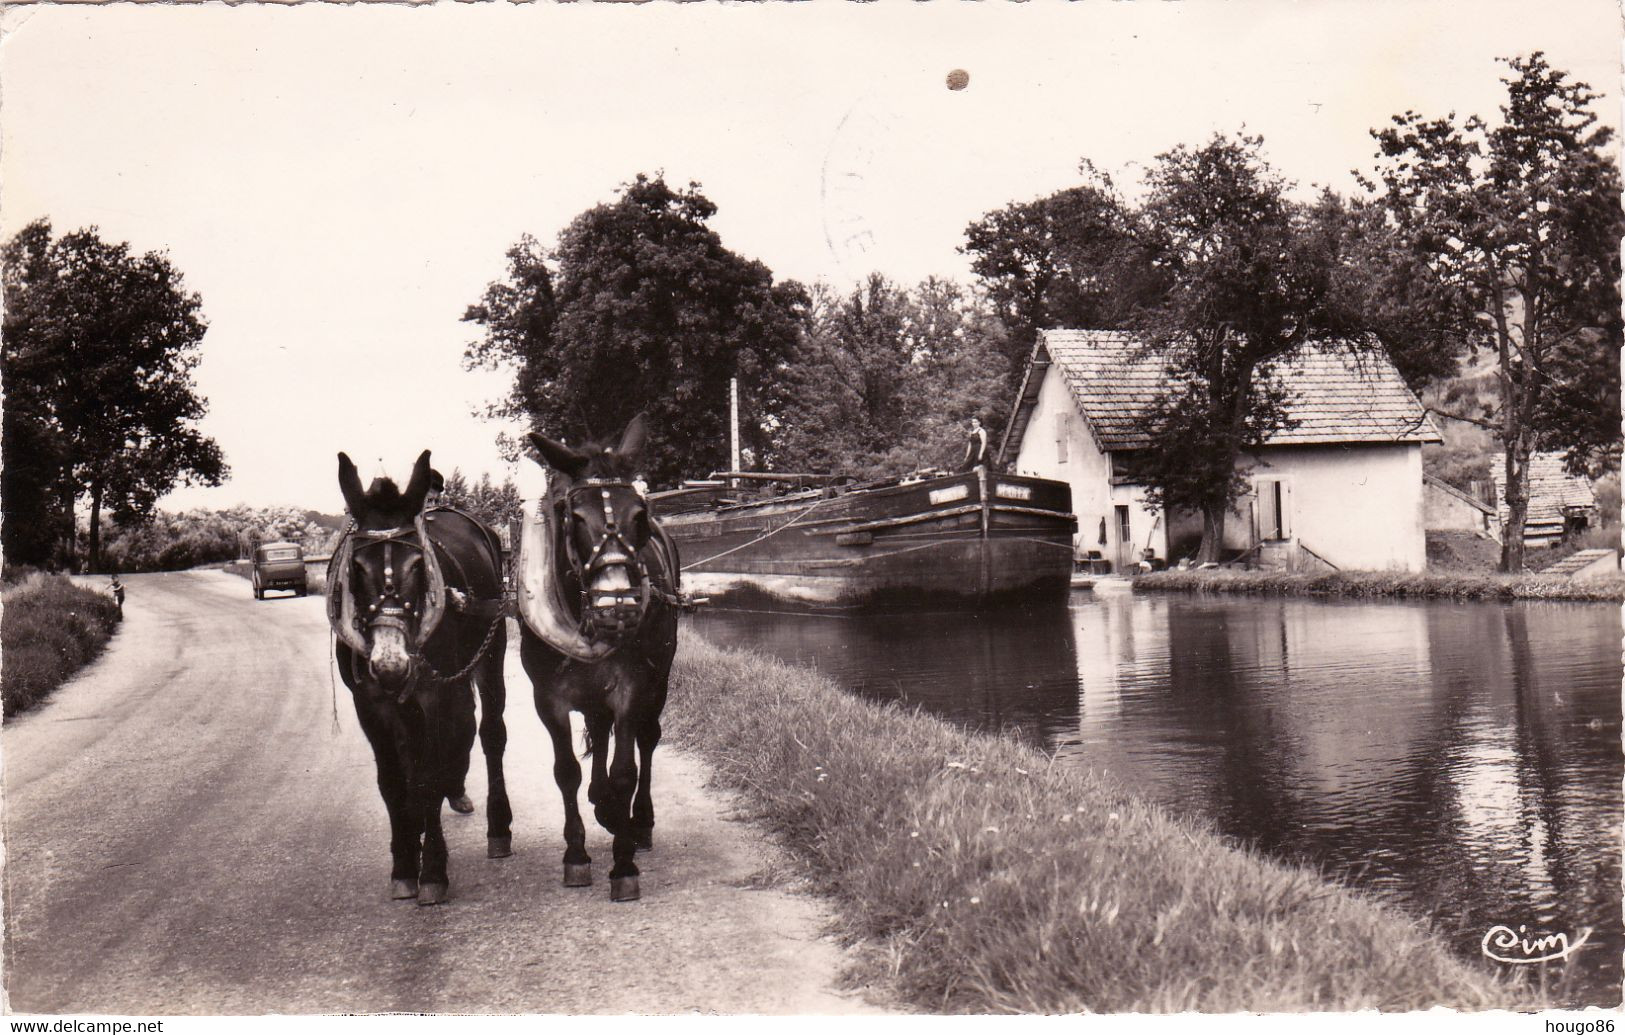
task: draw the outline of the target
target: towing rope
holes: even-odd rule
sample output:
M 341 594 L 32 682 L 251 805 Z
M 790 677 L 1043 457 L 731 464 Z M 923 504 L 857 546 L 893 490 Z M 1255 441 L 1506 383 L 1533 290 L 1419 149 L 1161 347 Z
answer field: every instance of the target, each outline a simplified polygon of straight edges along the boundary
M 818 499 L 795 515 L 791 520 L 751 540 L 703 559 L 691 562 L 682 566 L 682 571 L 687 571 L 698 565 L 706 564 L 737 551 L 752 546 L 785 530 L 801 521 L 805 516 L 824 504 L 840 497 L 834 496 Z

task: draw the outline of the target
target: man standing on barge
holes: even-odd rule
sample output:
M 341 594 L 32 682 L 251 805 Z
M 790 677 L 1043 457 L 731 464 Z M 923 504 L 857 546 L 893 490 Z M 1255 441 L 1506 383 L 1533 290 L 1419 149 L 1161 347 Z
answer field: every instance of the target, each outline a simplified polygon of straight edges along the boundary
M 987 448 L 987 432 L 977 416 L 971 416 L 969 424 L 965 458 L 960 469 L 967 472 L 985 464 Z

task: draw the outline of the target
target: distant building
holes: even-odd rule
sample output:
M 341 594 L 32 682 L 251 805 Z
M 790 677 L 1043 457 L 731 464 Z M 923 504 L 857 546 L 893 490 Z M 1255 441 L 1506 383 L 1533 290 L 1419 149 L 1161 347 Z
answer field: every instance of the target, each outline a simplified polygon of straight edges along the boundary
M 1278 431 L 1257 451 L 1239 461 L 1252 487 L 1226 522 L 1225 550 L 1267 567 L 1421 570 L 1426 564 L 1421 446 L 1441 437 L 1386 355 L 1357 355 L 1313 345 L 1277 371 L 1293 395 L 1285 408 L 1294 425 Z M 1077 553 L 1124 571 L 1135 566 L 1146 552 L 1168 560 L 1194 554 L 1202 529 L 1200 514 L 1154 512 L 1145 505 L 1145 487 L 1127 475 L 1129 456 L 1147 444 L 1135 422 L 1152 408 L 1166 382 L 1165 363 L 1125 332 L 1050 330 L 1039 333 L 998 458 L 1007 469 L 1070 482 L 1080 530 Z
M 1570 532 L 1585 528 L 1596 519 L 1597 506 L 1594 493 L 1588 481 L 1567 473 L 1561 452 L 1538 452 L 1531 455 L 1529 463 L 1529 497 L 1525 519 L 1524 540 L 1526 545 L 1552 545 Z M 1497 453 L 1491 457 L 1491 475 L 1494 483 L 1498 526 L 1504 530 L 1509 517 L 1509 509 L 1505 501 L 1505 454 Z

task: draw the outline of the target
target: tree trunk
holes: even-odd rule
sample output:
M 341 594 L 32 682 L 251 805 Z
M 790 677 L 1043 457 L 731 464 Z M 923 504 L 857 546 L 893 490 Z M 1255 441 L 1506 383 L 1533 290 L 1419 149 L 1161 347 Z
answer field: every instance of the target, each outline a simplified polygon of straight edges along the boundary
M 1216 563 L 1220 560 L 1222 549 L 1227 505 L 1222 501 L 1214 503 L 1210 501 L 1202 506 L 1203 520 L 1203 534 L 1197 557 L 1197 564 Z
M 1505 465 L 1505 501 L 1508 507 L 1508 518 L 1503 531 L 1501 570 L 1506 573 L 1516 574 L 1523 571 L 1525 562 L 1524 532 L 1528 509 L 1529 459 L 1532 449 L 1530 441 L 1524 435 L 1516 435 L 1506 440 Z
M 1526 430 L 1537 402 L 1538 381 L 1532 380 L 1533 370 L 1527 364 L 1520 370 L 1515 368 L 1512 336 L 1515 328 L 1507 316 L 1511 303 L 1506 296 L 1505 274 L 1497 268 L 1490 284 L 1499 363 L 1497 374 L 1502 390 L 1502 422 L 1501 437 L 1505 453 L 1505 500 L 1508 506 L 1508 519 L 1503 529 L 1501 571 L 1514 575 L 1522 572 L 1525 560 L 1524 535 L 1528 504 L 1528 468 L 1533 442 Z M 1520 353 L 1526 354 L 1530 343 L 1525 335 L 1520 342 Z M 1517 327 L 1526 327 L 1520 320 Z
M 1224 440 L 1225 455 L 1222 470 L 1230 473 L 1235 470 L 1240 451 L 1239 447 L 1252 396 L 1253 367 L 1249 365 L 1237 374 L 1235 390 L 1228 399 L 1213 400 L 1214 426 L 1227 428 L 1228 433 Z M 1197 556 L 1198 563 L 1219 562 L 1222 555 L 1226 514 L 1233 502 L 1227 484 L 1219 497 L 1204 500 L 1201 507 L 1203 515 L 1203 535 Z M 1210 383 L 1218 384 L 1224 373 L 1222 368 L 1209 370 Z
M 100 554 L 99 520 L 103 491 L 103 487 L 99 479 L 92 483 L 91 494 L 90 523 L 88 537 L 88 571 L 94 573 L 101 571 Z
M 63 570 L 70 573 L 74 571 L 77 556 L 76 545 L 77 534 L 75 509 L 76 493 L 73 488 L 63 488 L 62 493 L 61 537 L 59 541 L 60 557 Z

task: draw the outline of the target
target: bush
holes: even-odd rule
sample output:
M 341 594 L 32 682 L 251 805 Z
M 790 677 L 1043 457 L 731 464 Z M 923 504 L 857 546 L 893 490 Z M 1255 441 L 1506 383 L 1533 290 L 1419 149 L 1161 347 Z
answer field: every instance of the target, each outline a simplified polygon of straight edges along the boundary
M 0 649 L 4 655 L 0 668 L 0 701 L 8 717 L 29 710 L 101 652 L 118 621 L 117 604 L 106 594 L 76 584 L 63 577 L 51 575 L 9 594 L 0 621 Z

